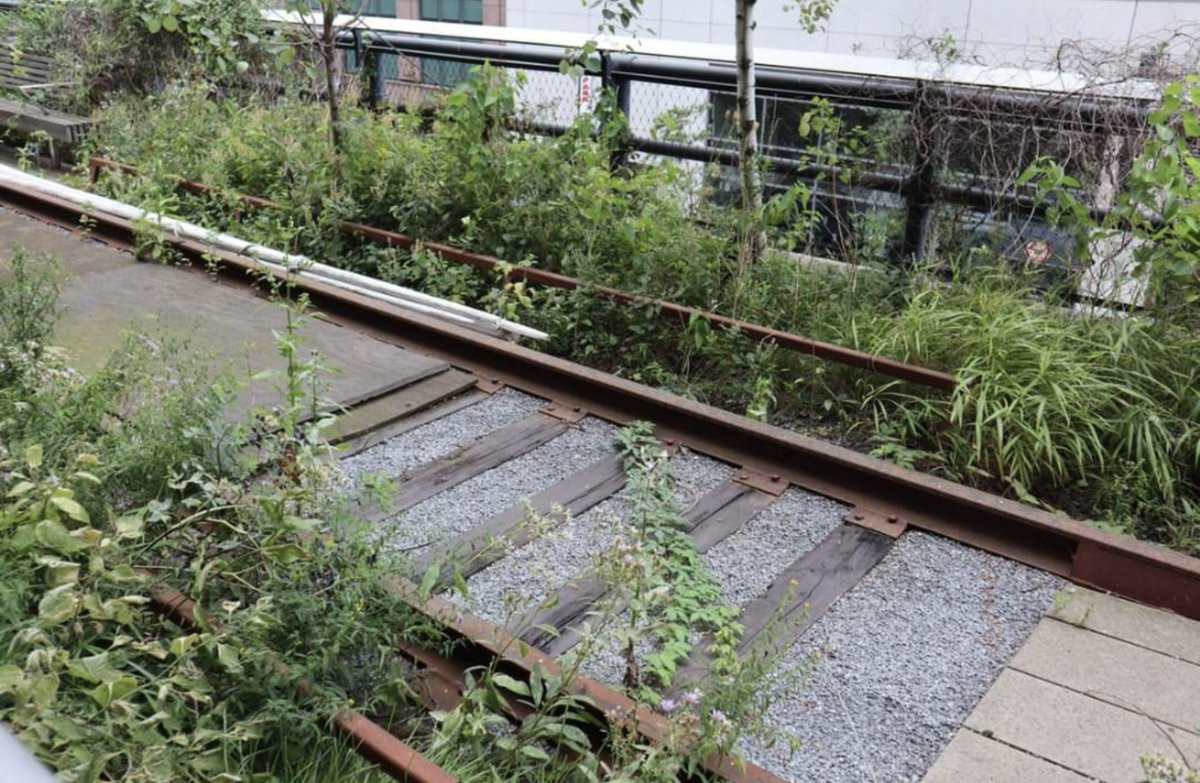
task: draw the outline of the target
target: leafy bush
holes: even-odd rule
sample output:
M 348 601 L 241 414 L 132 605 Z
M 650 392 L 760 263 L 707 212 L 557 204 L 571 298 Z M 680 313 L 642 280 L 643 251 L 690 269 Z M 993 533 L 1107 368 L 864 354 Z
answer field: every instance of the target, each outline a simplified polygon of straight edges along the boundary
M 66 781 L 262 779 L 292 771 L 319 779 L 367 780 L 369 769 L 349 762 L 325 725 L 335 709 L 356 701 L 387 714 L 406 707 L 408 691 L 390 653 L 395 639 L 424 632 L 403 600 L 384 591 L 377 542 L 373 542 L 333 504 L 327 466 L 311 445 L 321 421 L 285 428 L 245 459 L 222 461 L 213 434 L 224 401 L 196 370 L 155 340 L 140 334 L 87 378 L 69 369 L 61 352 L 45 346 L 54 305 L 54 275 L 32 271 L 18 250 L 13 274 L 0 277 L 0 302 L 23 304 L 0 317 L 0 343 L 8 370 L 0 380 L 0 626 L 0 718 Z M 196 625 L 182 628 L 154 611 L 150 598 L 160 588 L 180 590 L 198 601 Z M 302 412 L 306 402 L 294 392 L 286 408 Z M 293 365 L 291 375 L 314 370 Z M 297 342 L 295 322 L 286 339 Z

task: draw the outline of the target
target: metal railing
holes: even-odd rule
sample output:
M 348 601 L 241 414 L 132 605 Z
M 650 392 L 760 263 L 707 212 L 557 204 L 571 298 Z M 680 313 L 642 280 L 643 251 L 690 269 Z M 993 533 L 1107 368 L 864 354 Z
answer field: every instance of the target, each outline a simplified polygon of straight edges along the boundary
M 813 148 L 771 139 L 769 123 L 764 123 L 763 164 L 774 173 L 777 186 L 804 180 L 826 199 L 825 210 L 860 209 L 855 204 L 884 204 L 903 211 L 902 228 L 893 253 L 904 261 L 926 257 L 933 214 L 942 205 L 1008 220 L 1043 221 L 1046 209 L 1032 191 L 1015 186 L 1016 174 L 1002 179 L 945 165 L 950 140 L 911 143 L 924 131 L 946 122 L 994 122 L 1010 137 L 1025 133 L 1078 140 L 1090 136 L 1098 149 L 1112 138 L 1136 138 L 1157 98 L 1155 85 L 1137 81 L 1090 85 L 1083 78 L 1047 72 L 981 68 L 931 68 L 927 62 L 880 67 L 874 58 L 862 58 L 862 73 L 837 70 L 818 54 L 813 57 L 820 67 L 803 67 L 804 53 L 784 53 L 761 60 L 757 72 L 758 94 L 768 111 L 811 107 L 824 100 L 834 111 L 902 115 L 909 148 L 902 160 L 875 161 L 824 155 Z M 380 63 L 384 57 L 429 58 L 473 65 L 483 64 L 533 74 L 525 103 L 537 107 L 537 88 L 554 99 L 524 127 L 549 136 L 565 131 L 577 101 L 575 82 L 560 72 L 564 59 L 611 92 L 630 125 L 623 152 L 733 167 L 740 161 L 732 139 L 714 132 L 719 123 L 717 104 L 736 90 L 736 70 L 718 46 L 624 39 L 618 43 L 566 33 L 419 22 L 370 17 L 339 17 L 338 47 L 356 52 L 365 79 L 364 98 L 375 109 L 392 103 Z M 655 132 L 654 119 L 691 102 L 703 119 L 690 121 L 691 137 L 681 139 Z M 298 16 L 272 12 L 275 23 L 296 23 Z M 854 58 L 834 58 L 838 68 L 854 67 Z M 1107 206 L 1095 203 L 1092 216 L 1103 220 Z M 594 46 L 585 58 L 577 45 L 591 39 Z M 829 182 L 842 184 L 838 196 L 829 196 Z M 676 90 L 675 97 L 663 96 L 661 90 Z

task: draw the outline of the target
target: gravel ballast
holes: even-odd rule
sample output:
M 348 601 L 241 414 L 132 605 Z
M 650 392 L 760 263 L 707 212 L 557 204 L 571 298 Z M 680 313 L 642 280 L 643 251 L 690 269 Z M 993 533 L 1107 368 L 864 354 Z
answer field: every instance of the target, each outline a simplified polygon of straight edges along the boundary
M 359 454 L 342 460 L 339 465 L 350 480 L 356 483 L 368 476 L 379 475 L 389 478 L 404 476 L 416 468 L 468 446 L 476 440 L 545 407 L 544 400 L 509 389 L 504 389 L 482 401 L 461 410 L 390 439 Z
M 574 578 L 585 575 L 592 569 L 596 556 L 612 543 L 617 524 L 613 521 L 625 517 L 627 503 L 619 494 L 511 553 L 503 559 L 481 571 L 468 581 L 470 597 L 467 601 L 455 594 L 447 596 L 484 619 L 500 625 L 537 605 Z M 677 492 L 682 508 L 689 508 L 700 496 L 732 478 L 733 470 L 729 465 L 691 453 L 685 453 L 672 460 Z
M 772 684 L 777 700 L 767 712 L 767 722 L 804 743 L 793 757 L 784 741 L 769 749 L 755 742 L 746 743 L 747 758 L 788 780 L 839 783 L 919 781 L 956 730 L 1048 608 L 1063 582 L 1052 575 L 924 533 L 908 532 L 878 566 L 844 596 L 786 654 Z M 785 672 L 802 670 L 815 653 L 808 681 L 798 684 Z
M 587 418 L 561 435 L 529 453 L 505 463 L 419 504 L 389 523 L 391 540 L 399 545 L 408 547 L 463 533 L 487 519 L 614 452 L 613 441 L 618 428 L 596 418 Z

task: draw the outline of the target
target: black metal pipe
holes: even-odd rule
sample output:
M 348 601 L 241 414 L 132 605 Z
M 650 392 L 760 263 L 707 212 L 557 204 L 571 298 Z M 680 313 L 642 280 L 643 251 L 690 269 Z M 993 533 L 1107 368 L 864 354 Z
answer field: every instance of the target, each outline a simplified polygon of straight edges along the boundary
M 993 110 L 999 112 L 1018 111 L 1079 127 L 1111 128 L 1115 121 L 1142 122 L 1154 102 L 1140 99 L 1090 97 L 1075 93 L 1059 94 L 1040 91 L 962 85 L 923 80 L 759 67 L 755 77 L 762 97 L 810 99 L 816 97 L 851 100 L 857 105 L 878 108 L 911 109 L 919 93 L 945 106 Z M 426 54 L 467 62 L 489 61 L 497 65 L 556 71 L 566 52 L 557 47 L 507 43 L 491 43 L 422 37 L 401 33 L 371 31 L 369 46 L 382 52 Z M 731 91 L 736 88 L 736 71 L 732 65 L 614 53 L 607 53 L 612 76 L 650 83 Z M 348 31 L 339 35 L 338 46 L 349 46 L 353 37 Z

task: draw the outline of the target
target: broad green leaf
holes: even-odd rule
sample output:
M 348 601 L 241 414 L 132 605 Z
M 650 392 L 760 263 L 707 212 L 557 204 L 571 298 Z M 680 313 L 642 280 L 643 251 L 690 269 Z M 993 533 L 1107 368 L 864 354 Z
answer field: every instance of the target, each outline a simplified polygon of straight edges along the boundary
M 38 604 L 38 617 L 43 623 L 51 625 L 63 622 L 73 616 L 76 611 L 80 601 L 79 595 L 72 590 L 73 585 L 67 584 L 53 589 L 44 595 Z
M 143 534 L 145 522 L 141 515 L 127 515 L 118 518 L 114 524 L 118 539 L 140 538 Z
M 35 488 L 35 484 L 29 481 L 21 481 L 12 487 L 8 493 L 8 497 L 13 498 L 19 497 L 27 493 L 31 490 Z
M 63 524 L 57 520 L 45 519 L 38 523 L 34 529 L 35 538 L 41 546 L 63 554 L 70 554 L 86 548 L 85 544 L 78 539 L 72 536 Z
M 430 596 L 439 579 L 440 573 L 440 566 L 435 563 L 428 568 L 424 574 L 419 589 L 419 595 L 423 598 Z
M 72 676 L 87 682 L 96 683 L 110 682 L 119 679 L 122 675 L 112 664 L 107 652 L 72 660 L 67 663 L 67 672 Z
M 0 665 L 0 694 L 4 694 L 14 692 L 18 686 L 22 684 L 25 679 L 25 675 L 23 671 L 20 667 L 10 664 Z
M 549 761 L 551 757 L 542 749 L 534 745 L 522 745 L 520 750 L 520 754 L 537 761 Z
M 163 18 L 161 22 L 162 28 L 163 29 L 169 32 L 176 32 L 179 28 L 178 20 L 173 16 L 168 15 Z
M 70 498 L 59 495 L 55 495 L 50 497 L 50 502 L 74 520 L 83 523 L 89 522 L 89 517 L 85 509 L 76 501 Z
M 199 637 L 193 634 L 175 638 L 172 640 L 169 647 L 171 654 L 179 657 L 184 655 L 190 651 L 199 641 Z
M 237 649 L 228 644 L 217 644 L 217 651 L 218 659 L 227 670 L 233 672 L 240 671 L 241 667 L 239 655 Z
M 81 566 L 76 562 L 47 557 L 38 558 L 38 563 L 46 568 L 45 577 L 48 586 L 55 587 L 74 584 L 78 582 Z
M 114 680 L 103 682 L 89 693 L 95 701 L 103 707 L 107 707 L 113 703 L 133 693 L 138 688 L 138 681 L 130 676 L 121 676 Z
M 43 446 L 40 444 L 34 444 L 27 448 L 25 454 L 26 463 L 30 468 L 35 469 L 39 467 L 43 464 Z
M 527 684 L 520 682 L 508 675 L 502 674 L 495 674 L 492 678 L 492 682 L 497 686 L 515 694 L 527 697 L 531 695 L 529 687 Z
M 285 564 L 291 564 L 301 559 L 305 556 L 305 552 L 299 545 L 292 543 L 284 543 L 265 548 L 264 551 L 269 554 L 280 563 Z

